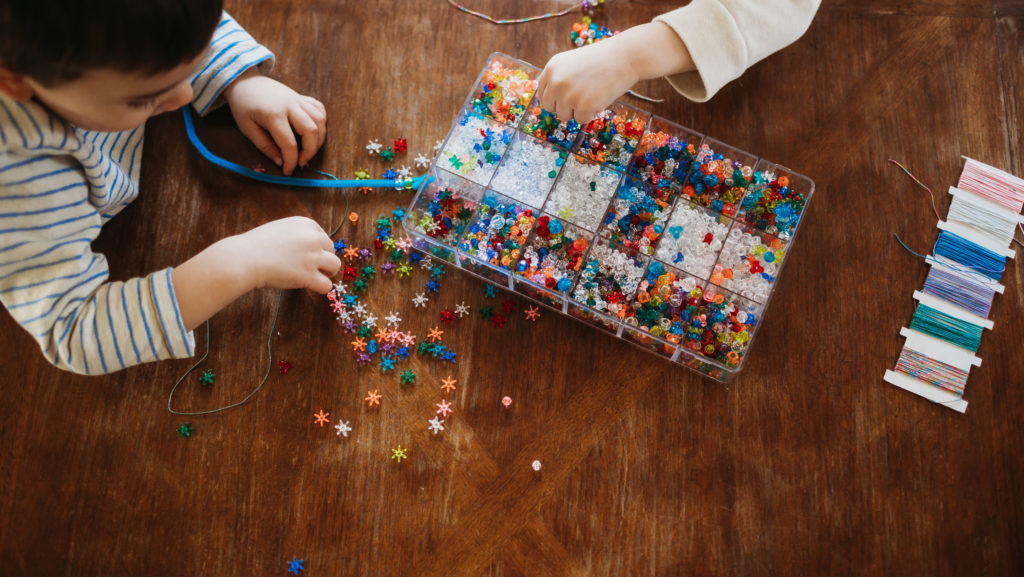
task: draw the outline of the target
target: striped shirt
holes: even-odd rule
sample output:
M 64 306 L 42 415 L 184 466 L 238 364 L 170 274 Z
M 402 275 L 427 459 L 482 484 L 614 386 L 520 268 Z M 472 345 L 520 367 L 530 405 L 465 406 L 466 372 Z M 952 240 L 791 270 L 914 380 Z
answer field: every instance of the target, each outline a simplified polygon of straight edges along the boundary
M 103 374 L 148 361 L 192 356 L 195 347 L 192 333 L 184 327 L 174 293 L 169 268 L 123 282 L 108 282 L 109 270 L 105 257 L 90 250 L 103 225 L 137 197 L 144 126 L 125 132 L 85 131 L 62 120 L 34 101 L 19 102 L 0 93 L 0 301 L 19 324 L 35 338 L 46 358 L 59 368 L 85 374 Z M 200 67 L 191 80 L 194 93 L 192 105 L 200 115 L 220 104 L 222 89 L 244 71 L 256 65 L 269 71 L 274 56 L 224 13 Z

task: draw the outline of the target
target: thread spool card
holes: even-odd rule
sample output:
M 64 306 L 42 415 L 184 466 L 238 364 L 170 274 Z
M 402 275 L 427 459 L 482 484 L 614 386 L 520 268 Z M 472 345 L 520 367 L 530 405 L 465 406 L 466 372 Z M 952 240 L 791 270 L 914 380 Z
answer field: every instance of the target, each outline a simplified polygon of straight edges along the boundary
M 814 190 L 813 180 L 618 100 L 592 121 L 580 124 L 555 117 L 540 106 L 534 95 L 539 68 L 497 52 L 491 55 L 458 113 L 429 173 L 437 180 L 418 191 L 402 223 L 417 247 L 446 257 L 445 261 L 718 380 L 727 380 L 738 373 Z M 674 303 L 684 280 L 689 278 L 701 296 L 696 306 L 678 307 Z

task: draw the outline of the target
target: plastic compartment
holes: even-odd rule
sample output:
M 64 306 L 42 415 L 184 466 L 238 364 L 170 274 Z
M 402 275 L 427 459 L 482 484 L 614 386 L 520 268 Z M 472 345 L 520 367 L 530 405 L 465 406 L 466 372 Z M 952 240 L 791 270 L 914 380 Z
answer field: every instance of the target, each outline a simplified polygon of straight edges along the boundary
M 663 187 L 670 187 L 676 190 L 681 189 L 695 161 L 704 137 L 699 133 L 656 116 L 651 119 L 646 131 L 641 138 L 634 157 L 628 168 L 629 175 L 652 186 Z
M 625 170 L 630 161 L 650 118 L 650 114 L 616 100 L 609 108 L 598 114 L 596 118 L 586 124 L 577 142 L 575 151 L 582 156 L 598 162 L 604 163 L 620 171 Z
M 511 198 L 534 207 L 542 207 L 546 198 L 569 154 L 566 150 L 518 131 L 491 181 L 490 188 Z
M 536 88 L 536 80 L 539 76 L 540 69 L 519 60 L 497 53 L 493 53 L 477 80 L 466 107 L 481 115 L 511 126 L 517 125 L 534 96 Z
M 608 208 L 598 233 L 615 242 L 637 250 L 646 255 L 652 255 L 658 240 L 664 231 L 673 200 L 671 189 L 654 187 L 626 176 L 622 181 Z
M 741 203 L 737 220 L 788 241 L 794 236 L 804 209 L 814 190 L 814 183 L 809 179 L 782 166 L 762 159 L 755 168 L 754 177 L 755 182 Z
M 510 268 L 519 258 L 523 246 L 540 212 L 535 208 L 516 201 L 493 191 L 487 191 L 475 211 L 458 247 L 459 253 L 474 261 L 485 264 L 504 275 L 504 280 L 501 284 L 511 286 L 508 280 Z
M 752 227 L 737 224 L 730 232 L 717 262 L 712 271 L 711 282 L 761 303 L 766 303 L 770 295 L 787 250 L 787 243 L 778 238 Z
M 573 146 L 582 128 L 575 119 L 563 120 L 540 106 L 539 102 L 534 99 L 523 118 L 520 126 L 520 130 L 537 138 L 568 149 Z
M 702 360 L 718 363 L 728 370 L 737 370 L 742 364 L 749 346 L 759 325 L 764 305 L 721 288 L 709 282 L 703 288 L 692 293 L 687 305 L 690 318 L 689 327 L 679 347 L 703 358 Z
M 544 206 L 545 211 L 589 230 L 596 230 L 604 217 L 605 210 L 621 179 L 622 174 L 602 164 L 571 154 L 564 165 L 560 175 Z
M 729 216 L 734 216 L 744 195 L 753 182 L 754 167 L 758 159 L 752 155 L 709 138 L 705 138 L 686 182 L 683 187 L 683 195 L 694 202 Z
M 579 278 L 570 295 L 575 304 L 584 306 L 600 314 L 617 319 L 625 318 L 628 306 L 642 279 L 650 259 L 638 251 L 619 244 L 614 244 L 606 239 L 599 237 L 585 257 Z
M 666 224 L 662 235 L 655 251 L 655 257 L 663 262 L 705 279 L 709 277 L 723 247 L 733 221 L 722 214 L 702 207 L 682 198 L 677 204 Z
M 471 111 L 464 111 L 458 118 L 433 165 L 483 185 L 487 185 L 498 166 L 505 151 L 516 131 L 509 127 Z
M 538 68 L 506 56 L 495 53 L 473 87 L 430 171 L 436 179 L 417 192 L 402 222 L 416 248 L 493 282 L 712 378 L 726 382 L 741 370 L 815 186 L 808 178 L 618 101 L 603 118 L 619 116 L 609 125 L 602 119 L 574 137 L 566 124 L 559 125 L 531 105 Z M 554 178 L 541 161 L 522 167 L 519 150 L 534 142 L 545 151 L 559 150 L 550 140 L 572 145 Z M 495 67 L 502 81 L 485 80 Z
M 550 215 L 541 213 L 515 265 L 515 274 L 524 281 L 561 299 L 570 292 L 581 270 L 585 256 L 593 240 L 593 233 Z

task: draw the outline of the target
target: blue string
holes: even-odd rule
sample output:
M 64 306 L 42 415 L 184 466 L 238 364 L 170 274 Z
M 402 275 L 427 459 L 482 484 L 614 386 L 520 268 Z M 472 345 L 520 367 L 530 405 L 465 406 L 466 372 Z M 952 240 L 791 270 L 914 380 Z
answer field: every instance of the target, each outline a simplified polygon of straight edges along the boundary
M 982 272 L 997 282 L 1005 268 L 1005 258 L 956 234 L 942 230 L 933 248 L 933 253 L 938 256 L 943 256 L 961 264 Z
M 359 188 L 363 187 L 382 188 L 408 187 L 414 189 L 419 189 L 425 182 L 429 183 L 434 177 L 425 174 L 409 180 L 388 180 L 384 179 L 368 180 L 341 179 L 335 180 L 312 179 L 269 174 L 263 173 L 227 160 L 220 157 L 211 152 L 199 139 L 195 131 L 193 114 L 191 107 L 187 106 L 182 109 L 187 134 L 191 143 L 204 158 L 215 165 L 257 181 L 274 184 L 302 187 L 321 188 Z

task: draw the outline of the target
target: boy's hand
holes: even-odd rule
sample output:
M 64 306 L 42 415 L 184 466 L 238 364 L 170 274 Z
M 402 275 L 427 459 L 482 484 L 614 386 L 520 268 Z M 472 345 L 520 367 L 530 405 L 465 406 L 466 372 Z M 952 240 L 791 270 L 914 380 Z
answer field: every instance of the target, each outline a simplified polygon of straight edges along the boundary
M 304 217 L 290 217 L 265 224 L 243 234 L 222 239 L 172 270 L 172 282 L 182 320 L 187 330 L 191 330 L 239 297 L 255 288 L 268 287 L 283 289 L 306 288 L 325 294 L 332 288 L 331 279 L 341 267 L 341 260 L 335 255 L 333 244 L 329 237 L 315 221 Z
M 264 224 L 239 236 L 239 248 L 246 254 L 243 258 L 248 264 L 252 285 L 257 288 L 264 287 L 284 289 L 306 288 L 325 295 L 332 287 L 332 278 L 341 269 L 341 261 L 335 253 L 333 243 L 325 231 L 314 221 L 305 217 L 289 217 Z
M 267 156 L 279 166 L 286 175 L 290 175 L 297 166 L 305 166 L 321 147 L 326 137 L 326 111 L 324 105 L 314 98 L 299 94 L 285 85 L 263 75 L 254 66 L 225 88 L 223 94 L 241 131 Z M 302 149 L 300 154 L 294 133 L 301 135 Z

